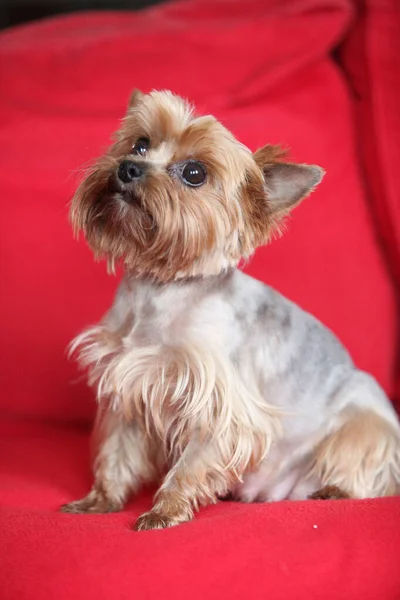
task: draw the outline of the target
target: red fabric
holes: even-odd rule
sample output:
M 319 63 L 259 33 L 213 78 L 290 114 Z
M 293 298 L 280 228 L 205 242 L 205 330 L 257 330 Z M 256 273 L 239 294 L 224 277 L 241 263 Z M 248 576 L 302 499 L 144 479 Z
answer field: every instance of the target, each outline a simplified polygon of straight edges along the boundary
M 2 349 L 0 410 L 7 416 L 0 430 L 0 597 L 5 600 L 36 599 L 167 598 L 241 598 L 367 600 L 400 598 L 398 499 L 362 502 L 292 503 L 245 506 L 227 503 L 202 510 L 194 522 L 166 532 L 132 533 L 126 528 L 150 502 L 149 494 L 139 497 L 121 515 L 84 517 L 58 514 L 58 505 L 82 495 L 90 484 L 87 432 L 66 422 L 86 422 L 93 413 L 93 398 L 73 366 L 62 357 L 68 341 L 84 326 L 97 320 L 109 305 L 117 282 L 106 275 L 104 265 L 95 265 L 83 242 L 74 243 L 67 221 L 67 202 L 77 183 L 71 173 L 101 152 L 124 110 L 131 88 L 170 88 L 191 98 L 201 110 L 213 112 L 253 149 L 267 142 L 290 145 L 296 160 L 319 163 L 328 170 L 320 189 L 296 211 L 283 238 L 258 252 L 248 271 L 274 286 L 325 321 L 348 346 L 359 366 L 372 372 L 390 394 L 394 390 L 397 322 L 395 286 L 377 238 L 375 218 L 366 201 L 365 183 L 361 175 L 351 93 L 345 77 L 329 56 L 355 17 L 349 0 L 187 0 L 154 8 L 140 14 L 118 13 L 80 14 L 26 26 L 0 34 L 0 146 L 1 250 L 0 339 Z M 21 417 L 32 418 L 31 423 L 18 422 Z
M 144 494 L 130 504 L 122 514 L 87 516 L 66 515 L 56 512 L 60 504 L 85 493 L 91 482 L 88 470 L 88 438 L 84 431 L 48 424 L 10 423 L 0 429 L 2 456 L 7 456 L 7 466 L 0 466 L 2 494 L 0 549 L 0 597 L 4 600 L 141 600 L 153 599 L 178 600 L 243 600 L 248 597 L 254 600 L 398 600 L 400 588 L 398 561 L 400 542 L 400 503 L 394 498 L 371 501 L 303 502 L 245 505 L 237 503 L 224 503 L 203 509 L 193 522 L 169 530 L 137 533 L 128 529 L 135 518 L 150 506 L 150 494 Z
M 291 146 L 295 159 L 322 164 L 328 172 L 319 190 L 296 211 L 284 238 L 259 251 L 248 269 L 326 321 L 349 348 L 359 366 L 375 374 L 388 392 L 392 392 L 397 319 L 393 290 L 365 201 L 358 165 L 348 89 L 328 53 L 343 34 L 352 16 L 347 0 L 291 1 L 192 0 L 158 7 L 142 14 L 113 13 L 71 16 L 7 31 L 0 38 L 0 108 L 1 196 L 4 206 L 0 232 L 5 260 L 1 279 L 8 293 L 1 295 L 2 341 L 7 349 L 2 368 L 0 407 L 10 413 L 73 419 L 92 415 L 93 401 L 84 384 L 70 386 L 76 379 L 76 368 L 64 359 L 64 347 L 81 328 L 98 319 L 110 304 L 116 281 L 106 275 L 104 265 L 94 265 L 90 252 L 74 242 L 67 220 L 67 203 L 76 185 L 76 169 L 101 153 L 124 110 L 132 86 L 144 89 L 167 87 L 190 97 L 202 109 L 215 113 L 252 149 L 269 141 Z
M 366 176 L 372 192 L 370 198 L 381 234 L 384 239 L 392 268 L 400 286 L 400 182 L 397 171 L 400 160 L 400 113 L 399 108 L 400 86 L 400 6 L 397 0 L 361 0 L 358 4 L 359 17 L 348 35 L 342 51 L 343 63 L 351 78 L 359 134 L 361 155 L 366 165 Z
M 359 15 L 342 48 L 342 56 L 343 64 L 351 79 L 359 141 L 359 147 L 370 191 L 369 198 L 380 237 L 387 254 L 389 266 L 400 290 L 400 179 L 398 175 L 398 166 L 400 162 L 400 113 L 399 109 L 400 89 L 400 5 L 398 0 L 360 0 L 357 5 Z M 396 398 L 400 399 L 400 376 L 399 374 Z

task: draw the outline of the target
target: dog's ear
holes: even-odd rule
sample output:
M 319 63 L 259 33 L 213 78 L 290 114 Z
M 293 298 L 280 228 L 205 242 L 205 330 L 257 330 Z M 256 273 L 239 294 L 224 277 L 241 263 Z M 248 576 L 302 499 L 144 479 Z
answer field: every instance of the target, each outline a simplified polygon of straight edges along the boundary
M 253 156 L 255 161 L 263 172 L 269 207 L 271 214 L 278 218 L 287 214 L 303 199 L 310 194 L 321 181 L 325 173 L 321 167 L 313 165 L 299 164 L 284 162 L 280 160 L 285 156 L 285 152 L 275 146 L 266 145 L 255 152 Z
M 132 108 L 142 99 L 144 95 L 140 90 L 136 89 L 134 89 L 131 94 L 128 105 L 128 109 Z

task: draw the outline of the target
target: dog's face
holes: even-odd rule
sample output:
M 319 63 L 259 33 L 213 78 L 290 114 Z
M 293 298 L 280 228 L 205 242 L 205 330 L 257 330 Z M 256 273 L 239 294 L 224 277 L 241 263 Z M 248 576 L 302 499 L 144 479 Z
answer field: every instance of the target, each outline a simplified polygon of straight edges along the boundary
M 116 135 L 116 142 L 105 156 L 99 159 L 76 193 L 71 206 L 71 220 L 76 231 L 83 230 L 90 246 L 97 258 L 105 257 L 111 269 L 120 261 L 137 276 L 149 276 L 163 282 L 190 276 L 217 274 L 247 257 L 260 245 L 266 243 L 275 224 L 320 182 L 324 172 L 318 167 L 280 162 L 283 154 L 277 147 L 267 146 L 253 154 L 216 120 L 210 116 L 196 117 L 187 102 L 169 92 L 153 92 L 147 95 L 135 91 L 121 128 Z

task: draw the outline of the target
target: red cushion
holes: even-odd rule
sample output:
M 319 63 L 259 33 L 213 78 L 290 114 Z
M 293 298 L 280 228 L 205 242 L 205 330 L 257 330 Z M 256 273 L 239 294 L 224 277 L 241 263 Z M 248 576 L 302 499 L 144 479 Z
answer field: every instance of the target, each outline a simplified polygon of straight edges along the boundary
M 358 0 L 359 17 L 347 37 L 342 49 L 342 62 L 348 74 L 354 94 L 356 120 L 360 151 L 368 185 L 368 195 L 380 239 L 385 249 L 391 274 L 395 278 L 400 291 L 400 179 L 398 175 L 398 166 L 400 162 L 400 8 L 398 0 Z M 396 397 L 400 403 L 400 372 Z
M 296 160 L 320 163 L 328 172 L 319 190 L 295 212 L 284 238 L 259 251 L 248 271 L 273 285 L 324 320 L 343 339 L 359 365 L 375 374 L 388 392 L 393 390 L 396 317 L 393 286 L 390 281 L 365 200 L 354 139 L 351 106 L 344 79 L 330 59 L 329 51 L 342 35 L 351 15 L 350 6 L 345 0 L 297 2 L 223 0 L 191 1 L 160 6 L 142 14 L 116 13 L 83 14 L 51 20 L 2 33 L 0 42 L 0 101 L 2 169 L 0 175 L 0 188 L 3 207 L 0 235 L 6 259 L 1 282 L 8 293 L 2 295 L 0 336 L 7 350 L 3 360 L 0 407 L 7 412 L 78 419 L 92 413 L 92 400 L 83 383 L 71 386 L 77 377 L 75 367 L 64 360 L 64 347 L 81 328 L 97 320 L 109 305 L 116 283 L 100 264 L 96 266 L 84 245 L 74 242 L 67 221 L 67 203 L 76 185 L 76 170 L 102 151 L 123 112 L 131 88 L 167 87 L 191 97 L 202 109 L 214 112 L 252 149 L 268 141 L 291 146 Z
M 86 493 L 91 483 L 87 465 L 88 436 L 84 431 L 50 424 L 8 423 L 0 427 L 0 456 L 7 457 L 7 463 L 0 462 L 1 499 L 0 514 L 0 597 L 4 600 L 144 600 L 159 598 L 165 600 L 219 600 L 227 598 L 231 600 L 266 600 L 398 600 L 400 588 L 398 561 L 400 550 L 400 502 L 397 498 L 369 501 L 314 501 L 247 505 L 236 503 L 225 503 L 202 509 L 193 522 L 169 530 L 137 533 L 128 529 L 140 513 L 150 507 L 150 495 L 145 493 L 130 503 L 127 510 L 119 514 L 90 516 L 65 515 L 57 512 L 58 505 Z

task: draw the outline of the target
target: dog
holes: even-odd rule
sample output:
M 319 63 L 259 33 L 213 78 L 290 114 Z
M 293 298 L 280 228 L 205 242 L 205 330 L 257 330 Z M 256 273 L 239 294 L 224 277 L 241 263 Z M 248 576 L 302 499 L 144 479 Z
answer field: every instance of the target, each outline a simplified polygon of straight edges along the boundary
M 212 116 L 197 116 L 189 102 L 166 90 L 144 94 L 135 90 L 112 148 L 100 158 L 80 185 L 71 203 L 71 220 L 76 234 L 82 230 L 96 259 L 105 258 L 110 271 L 123 264 L 125 274 L 112 307 L 100 323 L 79 335 L 71 345 L 97 394 L 98 408 L 94 431 L 94 486 L 86 497 L 61 507 L 67 513 L 103 513 L 122 510 L 130 494 L 136 493 L 144 483 L 161 482 L 151 510 L 140 516 L 134 526 L 136 530 L 165 528 L 189 521 L 200 507 L 228 496 L 246 502 L 315 498 L 366 498 L 397 494 L 400 480 L 400 425 L 391 403 L 372 376 L 357 369 L 343 346 L 325 326 L 276 291 L 238 270 L 238 264 L 271 239 L 287 214 L 320 183 L 325 172 L 320 167 L 290 163 L 279 147 L 267 145 L 253 153 Z

